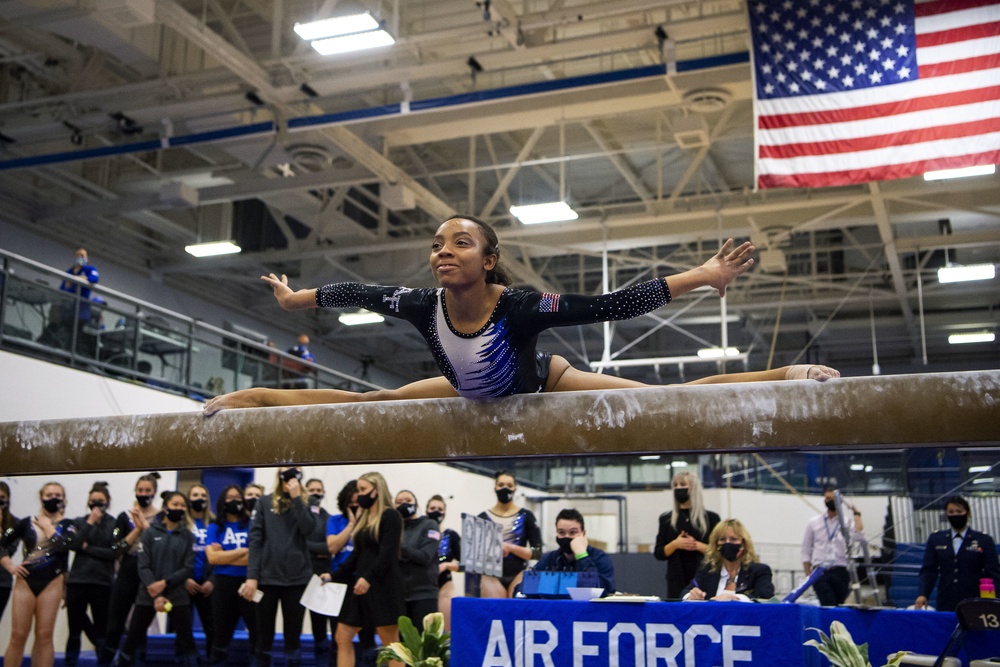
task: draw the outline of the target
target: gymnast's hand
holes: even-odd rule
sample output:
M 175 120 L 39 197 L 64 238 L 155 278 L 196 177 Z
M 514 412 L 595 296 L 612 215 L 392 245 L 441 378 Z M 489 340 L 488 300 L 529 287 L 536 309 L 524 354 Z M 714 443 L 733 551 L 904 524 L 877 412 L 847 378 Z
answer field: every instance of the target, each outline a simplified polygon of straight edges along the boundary
M 281 307 L 286 310 L 289 310 L 290 300 L 293 296 L 294 292 L 288 285 L 287 275 L 283 274 L 278 278 L 276 274 L 272 273 L 267 276 L 261 276 L 261 280 L 267 282 L 272 288 L 276 299 Z
M 718 253 L 706 262 L 701 268 L 707 273 L 707 285 L 717 289 L 720 297 L 724 297 L 727 285 L 733 280 L 744 273 L 753 265 L 754 261 L 751 256 L 756 248 L 749 242 L 745 242 L 731 252 L 734 241 L 731 237 L 723 244 Z
M 363 577 L 359 577 L 357 581 L 354 586 L 353 590 L 354 594 L 359 596 L 365 594 L 369 591 L 370 587 L 369 582 Z
M 810 379 L 822 382 L 834 378 L 840 378 L 840 371 L 824 365 L 817 365 L 800 364 L 789 366 L 786 371 L 785 380 L 803 380 Z
M 251 408 L 262 407 L 263 403 L 258 399 L 258 392 L 253 389 L 244 389 L 217 396 L 210 399 L 206 402 L 202 412 L 207 418 L 224 409 Z

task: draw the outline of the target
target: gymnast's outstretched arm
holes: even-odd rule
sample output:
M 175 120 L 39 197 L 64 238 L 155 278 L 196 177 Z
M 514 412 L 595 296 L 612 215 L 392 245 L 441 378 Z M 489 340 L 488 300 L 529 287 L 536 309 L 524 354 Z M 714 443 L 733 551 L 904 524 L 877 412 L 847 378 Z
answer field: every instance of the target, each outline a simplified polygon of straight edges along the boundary
M 829 379 L 840 377 L 840 372 L 830 367 L 823 365 L 798 364 L 764 371 L 754 371 L 711 376 L 684 383 L 688 385 L 732 383 L 738 382 L 779 381 L 788 380 L 802 380 L 809 379 L 823 382 Z

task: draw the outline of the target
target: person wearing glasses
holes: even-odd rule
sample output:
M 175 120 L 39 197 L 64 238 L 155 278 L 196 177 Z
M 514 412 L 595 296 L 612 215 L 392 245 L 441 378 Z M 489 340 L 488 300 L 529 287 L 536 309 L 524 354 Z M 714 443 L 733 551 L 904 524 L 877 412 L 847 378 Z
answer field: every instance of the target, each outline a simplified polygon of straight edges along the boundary
M 589 544 L 586 534 L 584 518 L 577 509 L 568 508 L 560 511 L 556 518 L 556 532 L 558 548 L 544 554 L 532 570 L 539 572 L 573 572 L 592 571 L 598 574 L 600 587 L 604 589 L 602 597 L 615 593 L 615 575 L 612 561 L 605 552 Z
M 711 533 L 708 543 L 709 547 L 702 565 L 685 590 L 683 599 L 695 601 L 708 600 L 722 601 L 768 599 L 774 596 L 771 567 L 759 561 L 751 538 L 744 525 L 736 519 L 728 519 L 719 523 Z

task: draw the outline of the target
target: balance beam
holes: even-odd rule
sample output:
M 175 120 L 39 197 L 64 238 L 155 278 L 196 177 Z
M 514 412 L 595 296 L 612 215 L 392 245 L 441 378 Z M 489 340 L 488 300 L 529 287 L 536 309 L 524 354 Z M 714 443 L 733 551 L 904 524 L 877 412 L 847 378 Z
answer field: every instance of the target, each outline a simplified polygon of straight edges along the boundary
M 744 383 L 522 395 L 482 403 L 460 398 L 231 410 L 206 419 L 199 413 L 141 415 L 83 419 L 0 423 L 0 475 L 246 466 L 257 467 L 293 462 L 302 465 L 403 462 L 512 457 L 751 451 L 757 450 L 958 445 L 996 446 L 1000 440 L 1000 370 L 958 373 L 846 378 L 821 383 L 810 381 Z

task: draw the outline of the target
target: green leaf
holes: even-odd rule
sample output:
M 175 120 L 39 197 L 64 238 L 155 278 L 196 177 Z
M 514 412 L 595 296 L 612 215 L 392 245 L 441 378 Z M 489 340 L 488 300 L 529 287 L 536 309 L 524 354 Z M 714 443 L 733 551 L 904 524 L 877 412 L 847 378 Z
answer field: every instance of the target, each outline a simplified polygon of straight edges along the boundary
M 420 635 L 409 617 L 401 615 L 398 619 L 398 627 L 400 635 L 405 645 L 413 655 L 418 655 L 422 646 Z
M 444 630 L 444 615 L 440 612 L 435 612 L 425 616 L 423 620 L 424 632 L 426 634 L 431 634 L 440 637 Z

